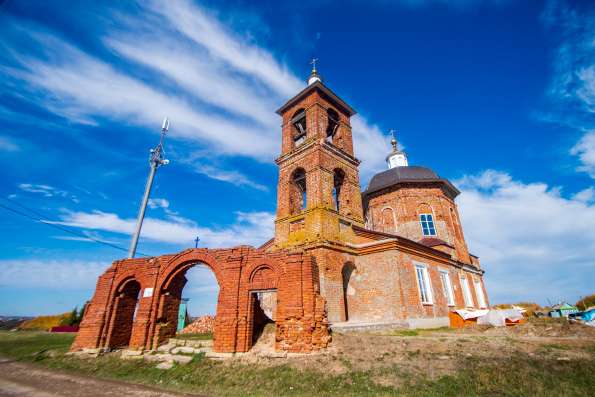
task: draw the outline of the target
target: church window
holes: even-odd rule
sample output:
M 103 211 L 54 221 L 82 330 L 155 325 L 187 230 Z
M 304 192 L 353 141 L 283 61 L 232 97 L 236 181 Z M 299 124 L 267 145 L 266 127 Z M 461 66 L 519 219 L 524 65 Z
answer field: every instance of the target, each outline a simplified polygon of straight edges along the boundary
M 416 265 L 415 267 L 417 279 L 421 302 L 425 304 L 433 304 L 431 287 L 428 272 L 426 266 L 422 265 Z
M 420 214 L 420 221 L 422 229 L 423 235 L 426 236 L 436 236 L 436 232 L 435 228 L 432 214 Z
M 340 169 L 335 169 L 333 177 L 333 193 L 332 191 L 334 209 L 339 212 L 340 208 L 341 188 L 342 188 L 345 176 L 344 172 Z
M 478 303 L 480 308 L 486 308 L 486 303 L 481 283 L 479 280 L 475 279 L 474 281 L 475 291 Z
M 306 208 L 307 202 L 306 174 L 304 168 L 298 168 L 292 173 L 290 191 L 290 210 L 291 214 L 295 214 L 300 212 Z
M 396 229 L 394 218 L 394 213 L 392 208 L 387 207 L 382 210 L 381 215 L 381 231 L 388 233 L 393 233 L 397 230 Z
M 470 291 L 470 289 L 466 275 L 461 275 L 460 279 L 463 292 L 463 295 L 466 307 L 473 307 L 473 302 L 472 297 Z
M 327 111 L 327 117 L 326 140 L 327 142 L 332 143 L 337 132 L 339 125 L 339 117 L 338 113 L 334 110 L 329 108 Z
M 306 113 L 304 109 L 299 109 L 294 115 L 291 120 L 293 128 L 293 138 L 294 146 L 296 147 L 300 145 L 305 141 L 307 133 L 306 131 L 307 127 L 306 120 Z
M 450 306 L 454 306 L 454 296 L 452 286 L 449 275 L 448 271 L 444 270 L 440 270 L 440 277 L 444 295 L 446 301 L 449 307 Z

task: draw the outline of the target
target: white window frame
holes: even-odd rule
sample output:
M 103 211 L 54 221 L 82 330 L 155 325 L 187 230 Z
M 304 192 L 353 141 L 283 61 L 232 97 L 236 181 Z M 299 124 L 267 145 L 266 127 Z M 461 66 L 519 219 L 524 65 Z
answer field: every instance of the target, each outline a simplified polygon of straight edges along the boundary
M 449 272 L 446 270 L 440 270 L 440 277 L 444 295 L 446 299 L 448 306 L 455 306 L 454 293 L 451 282 Z
M 419 213 L 419 218 L 420 226 L 422 230 L 422 235 L 431 237 L 433 236 L 437 236 L 436 227 L 433 217 L 433 213 L 421 213 L 420 215 Z M 424 222 L 426 223 L 428 227 L 427 226 L 428 232 L 431 234 L 425 234 L 424 231 Z M 431 228 L 430 230 L 429 224 L 431 222 Z M 425 220 L 422 220 L 422 217 L 425 217 Z M 433 234 L 429 232 L 433 230 Z M 430 217 L 430 219 L 428 222 L 428 217 Z
M 421 264 L 415 264 L 415 275 L 418 286 L 418 290 L 420 298 L 421 303 L 424 304 L 429 305 L 433 304 L 433 296 L 432 291 L 431 284 L 428 271 L 426 266 Z M 421 280 L 419 279 L 421 274 Z
M 474 284 L 477 301 L 478 302 L 479 308 L 484 309 L 488 306 L 487 305 L 483 291 L 482 285 L 480 280 L 476 279 L 474 279 Z
M 460 279 L 462 291 L 466 307 L 474 307 L 473 301 L 467 276 L 465 275 L 460 275 Z

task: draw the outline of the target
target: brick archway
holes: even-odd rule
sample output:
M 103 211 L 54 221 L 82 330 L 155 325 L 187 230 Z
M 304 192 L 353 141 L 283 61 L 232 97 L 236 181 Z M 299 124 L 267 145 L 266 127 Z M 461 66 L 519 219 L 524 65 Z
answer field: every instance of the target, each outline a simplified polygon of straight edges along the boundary
M 186 283 L 185 275 L 188 270 L 197 265 L 204 265 L 212 271 L 217 281 L 219 288 L 219 295 L 217 301 L 217 311 L 214 335 L 214 344 L 218 345 L 220 341 L 219 334 L 222 329 L 218 324 L 218 320 L 224 317 L 219 312 L 221 300 L 221 295 L 225 293 L 223 289 L 224 272 L 223 265 L 206 251 L 194 249 L 185 251 L 171 258 L 162 269 L 159 274 L 155 289 L 155 308 L 153 322 L 153 328 L 149 331 L 153 336 L 152 346 L 157 346 L 176 334 L 178 313 L 183 290 Z
M 128 347 L 135 349 L 154 349 L 175 334 L 179 304 L 187 270 L 198 264 L 203 264 L 211 269 L 219 285 L 213 347 L 216 352 L 246 352 L 252 347 L 251 333 L 254 325 L 254 313 L 251 299 L 254 292 L 275 290 L 277 294 L 275 315 L 276 331 L 276 349 L 285 351 L 306 352 L 325 347 L 329 340 L 324 309 L 324 300 L 319 294 L 318 277 L 314 274 L 312 258 L 302 253 L 284 252 L 269 253 L 246 246 L 241 246 L 228 249 L 189 249 L 176 254 L 150 258 L 128 259 L 114 262 L 98 280 L 96 291 L 85 313 L 80 330 L 71 348 L 72 351 L 84 348 L 124 348 L 125 342 L 112 343 L 120 340 L 129 339 Z M 130 311 L 126 316 L 118 314 L 121 307 L 119 298 L 132 280 L 137 283 L 135 289 L 122 298 L 138 293 L 139 299 L 132 328 L 129 321 Z M 120 338 L 118 334 L 131 327 L 130 336 Z
M 113 303 L 109 315 L 109 327 L 107 337 L 104 343 L 107 348 L 120 348 L 129 346 L 133 333 L 136 313 L 142 288 L 140 283 L 133 277 L 128 276 L 123 278 L 116 286 L 113 296 Z
M 245 303 L 246 313 L 245 338 L 242 342 L 246 351 L 250 350 L 259 338 L 263 331 L 266 324 L 273 322 L 275 325 L 275 340 L 279 331 L 277 320 L 278 290 L 278 284 L 280 276 L 282 272 L 282 265 L 275 261 L 270 260 L 266 261 L 260 260 L 247 265 L 243 284 L 247 285 L 247 293 Z M 275 301 L 274 307 L 268 307 L 271 311 L 270 316 L 265 313 L 267 305 L 270 305 L 273 298 Z

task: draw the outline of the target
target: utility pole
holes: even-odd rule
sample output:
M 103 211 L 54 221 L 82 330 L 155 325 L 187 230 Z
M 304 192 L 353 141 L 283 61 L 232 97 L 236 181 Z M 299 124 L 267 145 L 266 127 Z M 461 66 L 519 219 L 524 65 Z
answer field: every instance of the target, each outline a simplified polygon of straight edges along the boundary
M 149 159 L 150 169 L 143 198 L 138 215 L 136 228 L 132 238 L 128 254 L 128 258 L 134 258 L 142 226 L 147 205 L 156 171 L 158 167 L 169 164 L 169 160 L 164 159 L 163 140 L 169 128 L 169 121 L 167 117 L 163 121 L 161 132 L 160 142 L 155 148 L 150 150 L 150 155 Z

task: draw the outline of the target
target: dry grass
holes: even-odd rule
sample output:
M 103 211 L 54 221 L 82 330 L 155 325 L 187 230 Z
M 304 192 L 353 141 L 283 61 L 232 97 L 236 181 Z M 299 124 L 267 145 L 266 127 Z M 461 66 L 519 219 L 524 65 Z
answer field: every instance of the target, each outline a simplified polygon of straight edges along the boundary
M 22 330 L 48 330 L 53 327 L 61 325 L 63 321 L 67 320 L 71 316 L 70 312 L 64 314 L 49 316 L 40 316 L 23 322 L 18 328 Z
M 334 335 L 333 347 L 325 354 L 283 359 L 245 358 L 222 362 L 213 362 L 199 355 L 187 366 L 177 366 L 167 371 L 157 370 L 153 364 L 123 361 L 111 354 L 95 359 L 80 359 L 63 355 L 73 336 L 28 332 L 0 332 L 0 354 L 38 363 L 45 366 L 95 376 L 118 379 L 177 390 L 220 396 L 278 396 L 282 395 L 309 396 L 473 396 L 486 395 L 509 396 L 590 396 L 595 388 L 595 340 L 590 338 L 532 338 L 512 336 L 487 336 L 473 332 L 463 333 L 440 330 L 436 331 L 422 331 L 417 335 Z

